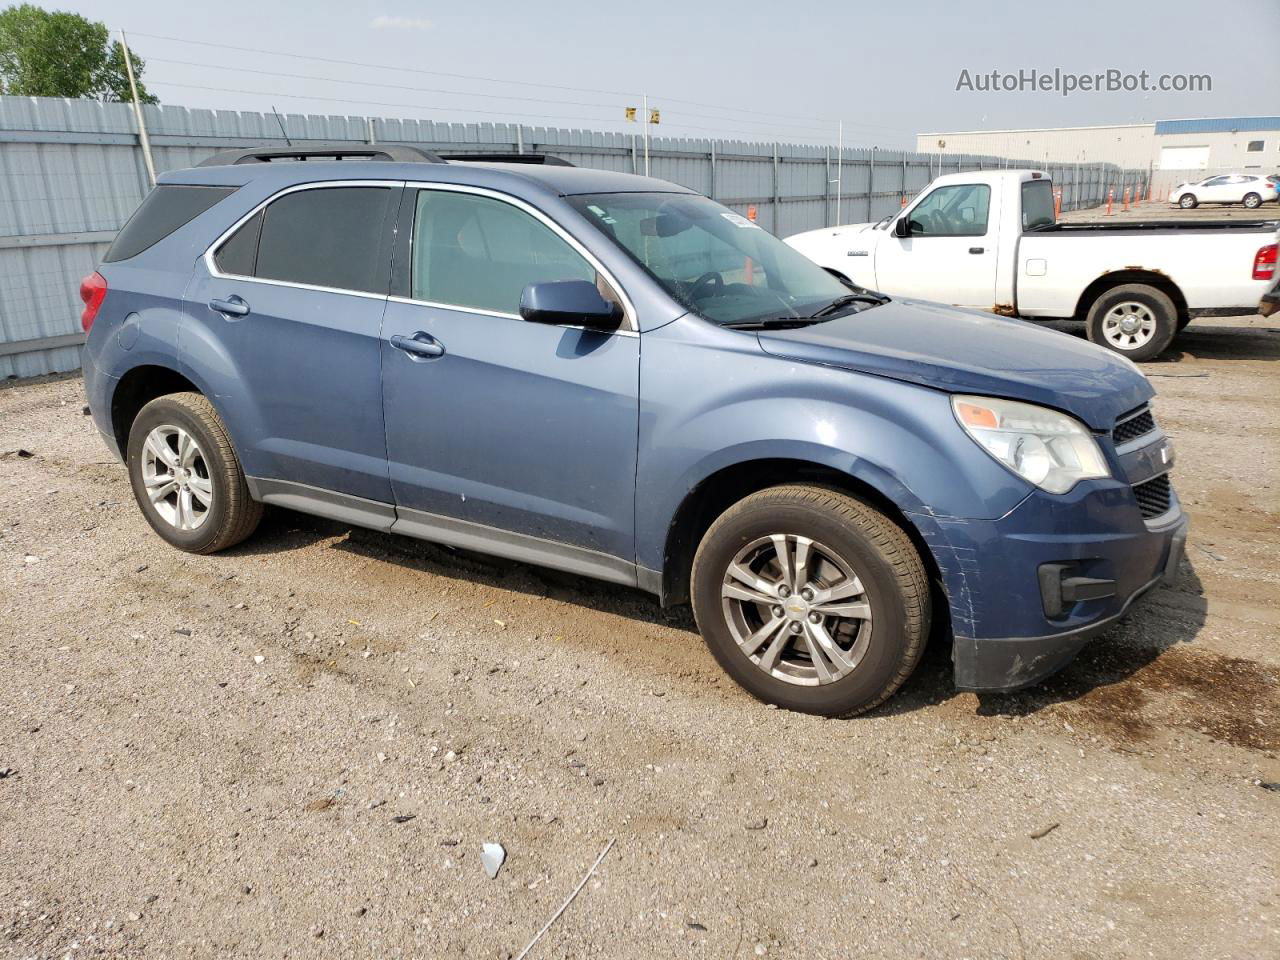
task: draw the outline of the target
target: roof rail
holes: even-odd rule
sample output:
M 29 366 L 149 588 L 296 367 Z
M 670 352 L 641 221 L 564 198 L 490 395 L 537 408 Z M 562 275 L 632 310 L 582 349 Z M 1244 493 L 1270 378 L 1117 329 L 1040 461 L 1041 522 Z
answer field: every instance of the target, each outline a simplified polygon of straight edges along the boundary
M 283 147 L 260 147 L 228 150 L 217 153 L 201 162 L 199 167 L 264 162 L 319 160 L 342 160 L 346 159 L 391 162 L 440 163 L 446 162 L 437 154 L 415 146 L 383 144 L 355 144 L 347 143 L 312 143 L 304 145 Z
M 497 152 L 487 153 L 473 152 L 457 153 L 449 152 L 441 154 L 441 158 L 447 162 L 487 162 L 532 164 L 562 166 L 575 166 L 572 163 L 558 156 L 539 153 L 517 153 Z

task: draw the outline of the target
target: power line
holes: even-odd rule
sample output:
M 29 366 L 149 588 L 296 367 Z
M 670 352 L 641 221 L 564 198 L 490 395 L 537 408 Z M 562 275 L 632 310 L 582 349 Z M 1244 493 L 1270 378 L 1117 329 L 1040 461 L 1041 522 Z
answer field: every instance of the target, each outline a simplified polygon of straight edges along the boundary
M 608 96 L 635 97 L 636 92 L 570 86 L 531 81 L 438 71 L 389 65 L 250 47 L 131 31 L 132 36 L 270 56 L 278 56 L 371 69 L 377 69 L 527 87 L 535 87 L 579 93 L 590 93 Z M 745 108 L 737 108 L 674 97 L 660 96 L 664 102 L 679 103 L 732 113 L 744 113 L 756 116 L 790 120 L 815 121 L 821 123 L 836 123 L 828 118 L 782 114 Z M 846 126 L 857 129 L 877 130 L 889 133 L 915 135 L 903 129 L 847 121 Z M 740 117 L 710 117 L 707 119 L 719 119 L 742 122 L 753 122 Z

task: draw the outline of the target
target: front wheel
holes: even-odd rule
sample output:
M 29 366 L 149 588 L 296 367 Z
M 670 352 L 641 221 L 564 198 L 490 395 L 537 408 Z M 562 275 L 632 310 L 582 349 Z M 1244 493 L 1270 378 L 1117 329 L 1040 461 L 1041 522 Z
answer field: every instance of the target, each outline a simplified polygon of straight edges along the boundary
M 1183 209 L 1194 209 L 1198 204 L 1196 197 L 1192 194 L 1188 193 L 1181 196 L 1179 202 L 1179 206 Z
M 1177 331 L 1177 311 L 1171 299 L 1159 289 L 1143 284 L 1124 284 L 1105 291 L 1093 304 L 1087 313 L 1086 326 L 1088 338 L 1093 342 L 1117 352 L 1136 362 L 1143 362 L 1154 358 L 1167 348 Z
M 1243 199 L 1244 206 L 1248 209 L 1256 209 L 1262 205 L 1262 199 L 1260 195 L 1256 193 L 1248 193 Z
M 922 559 L 904 531 L 872 506 L 846 494 L 814 485 L 773 486 L 749 496 L 726 511 L 709 529 L 696 552 L 690 592 L 696 622 L 713 655 L 730 676 L 756 698 L 791 710 L 827 716 L 850 716 L 873 708 L 891 696 L 909 677 L 924 650 L 931 616 L 929 587 Z
M 263 506 L 252 499 L 241 467 L 223 422 L 207 399 L 196 392 L 163 395 L 144 406 L 131 426 L 127 454 L 127 466 L 136 501 L 152 528 L 168 543 L 184 551 L 207 554 L 235 545 L 251 534 L 261 518 Z

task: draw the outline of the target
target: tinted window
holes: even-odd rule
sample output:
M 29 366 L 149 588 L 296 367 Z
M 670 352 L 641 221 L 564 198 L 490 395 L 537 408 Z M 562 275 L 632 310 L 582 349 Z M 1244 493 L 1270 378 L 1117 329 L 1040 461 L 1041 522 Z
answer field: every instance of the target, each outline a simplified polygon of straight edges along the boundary
M 964 184 L 941 187 L 931 192 L 910 214 L 912 234 L 918 236 L 981 236 L 987 233 L 990 192 L 990 187 L 980 184 Z
M 215 261 L 220 271 L 227 274 L 248 277 L 253 277 L 255 271 L 259 238 L 263 216 L 261 211 L 243 225 L 219 247 L 215 254 Z
M 340 289 L 380 293 L 387 292 L 389 265 L 384 248 L 387 209 L 394 191 L 376 187 L 338 187 L 303 190 L 288 194 L 267 206 L 262 220 L 255 273 L 257 277 Z
M 411 296 L 416 299 L 517 315 L 522 291 L 530 283 L 576 279 L 598 282 L 595 269 L 567 242 L 539 220 L 511 204 L 488 197 L 445 191 L 421 190 L 417 197 L 412 244 Z
M 103 258 L 105 262 L 121 261 L 135 256 L 154 245 L 235 191 L 235 187 L 223 187 L 180 185 L 160 185 L 153 189 L 121 230 Z
M 1022 226 L 1024 230 L 1051 225 L 1055 222 L 1053 192 L 1050 182 L 1045 180 L 1026 181 L 1021 186 L 1022 209 Z

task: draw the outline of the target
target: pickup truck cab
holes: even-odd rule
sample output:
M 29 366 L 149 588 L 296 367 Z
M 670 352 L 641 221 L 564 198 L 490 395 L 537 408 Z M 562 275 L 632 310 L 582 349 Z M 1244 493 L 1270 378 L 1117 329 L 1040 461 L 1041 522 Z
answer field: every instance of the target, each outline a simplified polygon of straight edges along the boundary
M 1177 569 L 1187 524 L 1171 485 L 1172 449 L 1150 412 L 1151 386 L 1130 362 L 1077 338 L 1002 317 L 869 294 L 846 285 L 743 217 L 689 190 L 659 180 L 548 163 L 451 162 L 403 147 L 291 148 L 288 160 L 248 150 L 163 177 L 84 284 L 85 382 L 91 414 L 108 447 L 125 461 L 141 515 L 169 545 L 199 554 L 230 548 L 252 533 L 266 504 L 559 569 L 654 593 L 664 604 L 689 603 L 712 654 L 756 698 L 824 716 L 858 713 L 886 700 L 911 674 L 931 633 L 953 643 L 956 683 L 967 690 L 1007 690 L 1035 682 L 1067 663 L 1087 640 Z
M 786 242 L 838 276 L 869 289 L 1031 319 L 1065 318 L 1086 321 L 1088 338 L 1137 362 L 1152 359 L 1168 347 L 1176 333 L 1198 314 L 1251 314 L 1275 272 L 1277 221 L 1058 223 L 1051 180 L 1037 170 L 1003 170 L 945 175 L 934 180 L 903 210 L 874 223 L 839 226 L 792 235 Z

